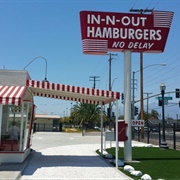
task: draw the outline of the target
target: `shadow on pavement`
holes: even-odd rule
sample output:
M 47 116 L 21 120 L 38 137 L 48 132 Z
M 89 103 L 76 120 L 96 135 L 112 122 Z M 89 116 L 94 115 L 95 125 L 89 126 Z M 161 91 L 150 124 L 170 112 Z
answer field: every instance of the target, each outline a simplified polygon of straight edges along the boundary
M 43 155 L 42 153 L 34 151 L 31 159 L 28 164 L 28 168 L 24 170 L 23 175 L 32 175 L 38 169 L 44 167 L 59 167 L 59 166 L 63 167 L 67 166 L 74 167 L 103 167 L 105 168 L 110 166 L 106 163 L 107 162 L 102 163 L 102 159 L 100 156 L 96 155 L 92 156 L 93 155 L 88 156 L 74 155 Z

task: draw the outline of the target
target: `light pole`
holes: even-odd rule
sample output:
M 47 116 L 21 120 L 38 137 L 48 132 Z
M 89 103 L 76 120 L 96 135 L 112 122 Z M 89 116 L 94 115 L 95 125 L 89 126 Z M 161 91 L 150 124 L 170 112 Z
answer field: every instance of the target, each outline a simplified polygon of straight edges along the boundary
M 115 78 L 114 79 L 111 86 L 111 91 L 113 86 L 113 85 L 116 79 L 119 79 L 117 77 Z
M 152 66 L 160 65 L 161 66 L 166 66 L 166 65 L 165 63 L 162 63 L 158 64 L 152 64 L 144 67 L 137 71 L 133 71 L 133 97 L 131 98 L 133 98 L 132 102 L 133 100 L 133 104 L 132 115 L 134 119 L 134 111 L 135 107 L 134 109 L 135 95 L 135 91 L 134 93 L 135 89 L 135 82 L 134 84 L 135 78 L 135 73 L 140 72 L 141 70 L 140 77 L 141 81 L 140 86 L 140 111 L 141 115 L 140 113 L 141 116 L 140 116 L 143 121 L 144 117 L 144 113 L 143 100 L 143 75 L 142 70 L 148 68 Z M 141 128 L 141 137 L 144 138 L 144 128 Z
M 162 140 L 160 146 L 160 148 L 167 149 L 168 149 L 168 148 L 165 136 L 165 126 L 164 111 L 164 96 L 166 88 L 165 84 L 163 82 L 160 86 L 161 93 L 162 97 L 162 134 L 163 132 L 162 136 Z
M 48 82 L 47 77 L 47 60 L 42 56 L 38 56 L 36 57 L 25 66 L 24 69 L 24 71 L 27 66 L 28 66 L 37 59 L 40 58 L 44 59 L 45 63 L 46 63 L 45 70 L 45 77 L 44 81 L 47 82 Z
M 71 105 L 70 114 L 72 111 L 72 103 L 71 101 Z
M 149 95 L 153 93 L 143 93 L 147 95 L 147 112 L 146 110 L 147 116 L 147 120 L 146 118 L 147 122 L 146 120 L 148 126 L 148 111 L 149 107 L 148 109 L 149 101 Z

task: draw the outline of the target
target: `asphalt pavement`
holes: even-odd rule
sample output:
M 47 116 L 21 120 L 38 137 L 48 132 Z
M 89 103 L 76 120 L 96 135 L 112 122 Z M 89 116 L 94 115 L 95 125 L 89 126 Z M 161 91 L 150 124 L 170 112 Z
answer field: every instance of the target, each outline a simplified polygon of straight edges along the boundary
M 101 142 L 100 133 L 88 133 L 84 136 L 80 133 L 72 133 L 50 132 L 38 132 L 33 135 L 32 148 L 33 150 L 28 158 L 21 164 L 13 163 L 15 164 L 4 164 L 0 165 L 0 179 L 11 179 L 9 180 L 18 179 L 25 180 L 36 179 L 55 179 L 60 180 L 71 179 L 94 180 L 94 179 L 98 180 L 125 179 L 131 179 L 102 158 L 96 154 L 96 150 L 101 148 Z M 144 146 L 144 143 L 134 142 L 133 141 L 133 145 L 138 146 Z M 106 148 L 113 146 L 114 142 L 111 144 L 108 142 L 106 142 Z M 120 146 L 123 146 L 123 143 L 120 143 Z

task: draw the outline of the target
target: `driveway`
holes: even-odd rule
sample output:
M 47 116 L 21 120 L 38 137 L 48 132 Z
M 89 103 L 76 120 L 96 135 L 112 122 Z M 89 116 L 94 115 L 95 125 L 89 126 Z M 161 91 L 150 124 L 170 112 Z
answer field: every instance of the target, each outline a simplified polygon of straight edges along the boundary
M 105 161 L 104 159 L 97 155 L 95 151 L 100 148 L 100 134 L 86 134 L 86 136 L 83 136 L 79 133 L 71 133 L 49 132 L 38 132 L 33 135 L 33 145 L 32 147 L 34 150 L 32 158 L 23 173 L 21 180 L 28 179 L 53 179 L 64 180 L 69 179 L 93 180 L 104 180 L 127 179 L 131 179 L 125 175 Z

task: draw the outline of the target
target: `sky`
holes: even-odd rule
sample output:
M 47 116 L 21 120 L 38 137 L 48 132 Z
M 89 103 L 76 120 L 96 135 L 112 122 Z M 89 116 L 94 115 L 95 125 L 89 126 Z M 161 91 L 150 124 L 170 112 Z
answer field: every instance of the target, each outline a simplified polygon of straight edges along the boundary
M 130 8 L 139 9 L 150 9 L 168 11 L 174 11 L 174 17 L 165 48 L 164 53 L 143 53 L 143 81 L 144 93 L 160 94 L 160 84 L 163 83 L 166 85 L 166 92 L 174 92 L 176 88 L 180 88 L 180 31 L 180 25 L 179 21 L 180 13 L 179 9 L 180 5 L 180 0 L 88 0 L 84 1 L 80 0 L 0 0 L 0 68 L 4 69 L 21 70 L 36 57 L 41 56 L 47 60 L 47 78 L 49 82 L 92 88 L 93 82 L 90 76 L 98 76 L 96 84 L 96 88 L 106 90 L 110 87 L 108 83 L 109 78 L 108 61 L 110 55 L 89 55 L 83 54 L 82 47 L 80 23 L 80 18 L 79 14 L 82 10 L 112 12 L 129 13 Z M 71 108 L 75 102 L 38 97 L 34 97 L 37 108 L 35 113 L 40 114 L 54 114 L 62 116 L 69 115 Z M 124 53 L 115 51 L 112 62 L 111 73 L 112 90 L 117 92 L 124 93 Z M 36 80 L 44 80 L 46 64 L 43 58 L 38 58 L 25 68 L 30 74 L 31 79 Z M 174 99 L 169 101 L 165 107 L 165 116 L 175 118 L 180 116 L 179 99 L 175 98 L 175 93 L 170 93 L 165 95 L 170 96 Z M 140 57 L 139 53 L 132 53 L 132 71 L 138 71 L 140 68 Z M 154 97 L 149 99 L 148 108 L 149 106 L 149 112 L 153 109 L 157 110 L 161 115 L 161 107 L 158 106 L 158 100 Z M 140 80 L 139 71 L 135 75 L 136 82 L 135 97 L 136 102 L 140 99 Z M 119 104 L 119 115 L 123 115 L 123 105 L 120 99 Z M 166 63 L 166 66 L 161 66 L 160 63 Z M 144 109 L 146 109 L 146 101 L 144 101 Z M 139 102 L 135 105 L 139 108 Z

